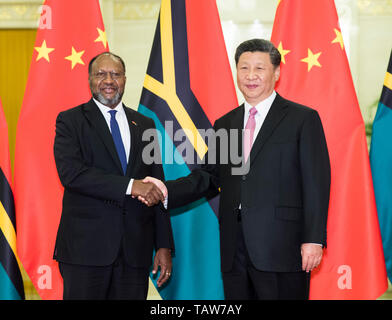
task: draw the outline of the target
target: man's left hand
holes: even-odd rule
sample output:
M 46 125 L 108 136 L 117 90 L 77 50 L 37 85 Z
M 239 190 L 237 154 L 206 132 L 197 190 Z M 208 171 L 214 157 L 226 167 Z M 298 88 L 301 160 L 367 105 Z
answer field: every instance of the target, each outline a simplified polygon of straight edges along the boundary
M 156 274 L 158 270 L 158 267 L 160 267 L 160 275 L 157 281 L 157 282 L 158 287 L 160 287 L 170 278 L 172 270 L 172 262 L 170 249 L 166 248 L 161 248 L 157 250 L 154 260 L 152 274 Z
M 301 245 L 302 265 L 302 270 L 308 272 L 312 271 L 315 268 L 321 263 L 323 253 L 323 249 L 321 245 L 312 243 L 304 243 Z

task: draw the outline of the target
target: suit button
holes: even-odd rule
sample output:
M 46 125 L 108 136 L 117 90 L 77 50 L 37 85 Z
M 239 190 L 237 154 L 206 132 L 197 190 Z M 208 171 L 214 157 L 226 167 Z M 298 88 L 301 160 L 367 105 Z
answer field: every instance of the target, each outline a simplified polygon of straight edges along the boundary
M 247 175 L 243 175 L 242 178 L 243 181 L 245 181 L 247 177 L 245 176 Z

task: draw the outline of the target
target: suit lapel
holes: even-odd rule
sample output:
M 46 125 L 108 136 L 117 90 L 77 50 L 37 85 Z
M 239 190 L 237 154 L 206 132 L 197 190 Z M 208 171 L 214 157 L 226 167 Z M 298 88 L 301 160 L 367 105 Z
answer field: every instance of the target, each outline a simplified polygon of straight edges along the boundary
M 242 105 L 240 105 L 236 112 L 231 119 L 231 122 L 229 128 L 231 129 L 235 129 L 238 134 L 237 138 L 238 140 L 238 148 L 237 152 L 239 157 L 242 157 L 243 151 L 243 138 L 244 118 L 244 114 L 245 110 L 244 105 L 243 103 Z M 229 134 L 230 136 L 230 131 Z M 233 144 L 228 144 L 231 145 Z
M 268 113 L 260 130 L 252 147 L 250 155 L 250 163 L 252 163 L 257 155 L 262 149 L 264 145 L 269 138 L 272 134 L 275 128 L 288 112 L 287 106 L 284 100 L 281 96 L 277 94 L 275 99 Z
M 140 149 L 141 136 L 142 134 L 140 131 L 141 129 L 138 124 L 134 120 L 133 113 L 134 111 L 128 108 L 123 104 L 123 105 L 127 119 L 128 119 L 128 123 L 130 131 L 131 142 L 130 147 L 130 152 L 126 174 L 126 176 L 130 176 L 131 174 L 132 163 L 133 163 L 135 159 L 135 155 L 139 152 L 142 152 L 138 149 Z
M 115 162 L 121 172 L 123 172 L 121 164 L 112 136 L 105 119 L 101 112 L 92 99 L 85 105 L 84 112 L 85 116 L 89 121 L 96 132 L 98 137 L 100 138 Z

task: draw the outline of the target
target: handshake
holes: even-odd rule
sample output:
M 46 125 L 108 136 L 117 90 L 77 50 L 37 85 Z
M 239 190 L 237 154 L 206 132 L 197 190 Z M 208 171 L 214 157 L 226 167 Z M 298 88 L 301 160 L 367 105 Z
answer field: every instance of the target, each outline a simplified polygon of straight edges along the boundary
M 160 200 L 163 204 L 167 197 L 168 193 L 167 189 L 165 185 L 161 180 L 151 177 L 147 176 L 142 180 L 134 180 L 133 182 L 131 194 L 132 197 L 137 199 L 145 204 L 150 207 L 155 205 L 159 203 Z

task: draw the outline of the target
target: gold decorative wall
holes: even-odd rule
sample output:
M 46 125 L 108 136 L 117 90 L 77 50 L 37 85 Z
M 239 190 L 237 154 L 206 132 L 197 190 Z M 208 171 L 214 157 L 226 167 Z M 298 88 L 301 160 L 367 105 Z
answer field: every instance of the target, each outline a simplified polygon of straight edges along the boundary
M 23 1 L 11 0 L 2 0 L 0 3 L 0 28 L 37 28 L 38 24 L 38 20 L 40 15 L 39 10 L 40 5 L 42 5 L 43 1 L 37 0 L 27 0 Z

